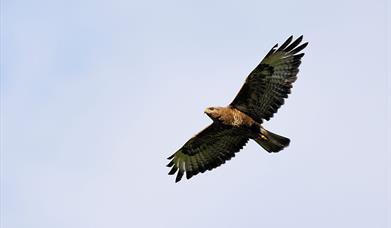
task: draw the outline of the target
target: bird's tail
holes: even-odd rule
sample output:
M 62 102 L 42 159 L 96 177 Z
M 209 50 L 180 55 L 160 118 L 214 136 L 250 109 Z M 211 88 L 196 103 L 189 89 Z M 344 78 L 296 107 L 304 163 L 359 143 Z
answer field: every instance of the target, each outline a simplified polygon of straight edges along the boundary
M 280 151 L 289 145 L 290 141 L 290 139 L 276 134 L 266 130 L 267 129 L 261 128 L 260 133 L 254 139 L 257 143 L 270 153 L 274 152 L 275 153 Z

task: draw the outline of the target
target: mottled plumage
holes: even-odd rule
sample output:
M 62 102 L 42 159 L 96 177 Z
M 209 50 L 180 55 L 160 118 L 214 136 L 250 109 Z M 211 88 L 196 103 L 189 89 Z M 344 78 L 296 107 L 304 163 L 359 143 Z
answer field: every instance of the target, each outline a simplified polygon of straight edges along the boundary
M 305 53 L 298 53 L 306 47 L 308 43 L 300 44 L 302 40 L 302 36 L 292 42 L 292 35 L 277 49 L 277 44 L 273 47 L 256 68 L 249 75 L 236 97 L 228 107 L 214 107 L 208 108 L 204 111 L 214 122 L 185 143 L 178 151 L 168 158 L 170 161 L 167 167 L 172 167 L 169 173 L 171 175 L 177 173 L 176 182 L 180 181 L 185 173 L 188 179 L 195 175 L 217 167 L 234 157 L 236 152 L 240 150 L 245 146 L 249 139 L 252 139 L 269 152 L 277 152 L 289 145 L 289 139 L 266 130 L 260 125 L 265 120 L 269 120 L 283 103 L 285 98 L 290 94 L 293 82 L 297 79 L 298 68 Z

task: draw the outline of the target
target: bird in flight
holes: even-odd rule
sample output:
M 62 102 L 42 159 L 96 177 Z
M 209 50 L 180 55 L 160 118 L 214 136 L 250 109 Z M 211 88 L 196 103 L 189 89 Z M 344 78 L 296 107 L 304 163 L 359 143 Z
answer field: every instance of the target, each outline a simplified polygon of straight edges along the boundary
M 278 43 L 270 50 L 258 66 L 251 72 L 237 95 L 231 103 L 226 107 L 208 107 L 204 111 L 214 122 L 190 139 L 176 152 L 172 156 L 168 157 L 170 161 L 167 166 L 172 167 L 168 174 L 171 175 L 177 173 L 176 182 L 180 181 L 185 173 L 187 179 L 199 173 L 214 169 L 234 157 L 236 153 L 240 151 L 251 138 L 269 153 L 275 153 L 280 151 L 289 145 L 290 139 L 271 132 L 267 130 L 261 125 L 264 120 L 269 120 L 277 111 L 291 92 L 292 84 L 296 81 L 299 68 L 304 53 L 299 53 L 307 46 L 308 42 L 301 44 L 303 36 L 301 36 L 292 42 L 293 38 L 291 35 L 278 49 Z

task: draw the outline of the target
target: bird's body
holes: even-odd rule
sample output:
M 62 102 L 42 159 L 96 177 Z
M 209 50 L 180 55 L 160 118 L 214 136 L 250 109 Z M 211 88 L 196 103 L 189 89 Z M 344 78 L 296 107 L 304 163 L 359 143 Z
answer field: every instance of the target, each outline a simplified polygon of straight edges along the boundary
M 292 42 L 292 37 L 283 43 L 280 48 L 276 50 L 277 44 L 273 47 L 261 62 L 250 74 L 238 94 L 228 107 L 211 107 L 206 109 L 205 112 L 214 122 L 186 142 L 178 151 L 168 158 L 171 160 L 167 166 L 172 168 L 169 173 L 171 175 L 177 173 L 176 182 L 180 181 L 185 172 L 188 179 L 195 175 L 217 167 L 229 160 L 251 139 L 255 141 L 268 152 L 278 152 L 289 145 L 290 141 L 288 138 L 275 134 L 263 128 L 262 125 L 263 120 L 269 120 L 284 102 L 284 98 L 287 98 L 293 83 L 297 78 L 298 68 L 305 53 L 296 54 L 306 47 L 308 43 L 299 45 L 302 40 L 302 36 Z
M 249 139 L 253 139 L 255 141 L 269 152 L 277 152 L 289 145 L 290 140 L 289 139 L 275 134 L 268 131 L 262 127 L 262 125 L 254 120 L 248 115 L 244 113 L 238 109 L 234 107 L 229 106 L 227 107 L 211 107 L 206 109 L 205 112 L 214 122 L 213 124 L 231 128 L 236 136 L 243 136 Z M 272 140 L 276 140 L 273 144 Z M 271 141 L 273 145 L 269 145 Z M 276 137 L 280 137 L 277 140 Z
M 252 118 L 239 110 L 235 108 L 231 107 L 227 106 L 229 107 L 211 107 L 206 109 L 205 112 L 209 117 L 216 122 L 227 125 L 240 128 L 250 128 L 257 124 Z

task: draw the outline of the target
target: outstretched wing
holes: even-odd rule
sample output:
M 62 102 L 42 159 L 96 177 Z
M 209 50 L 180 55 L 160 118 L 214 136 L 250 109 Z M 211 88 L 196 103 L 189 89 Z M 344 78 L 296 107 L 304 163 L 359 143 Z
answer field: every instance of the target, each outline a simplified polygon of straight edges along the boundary
M 264 58 L 261 62 L 250 74 L 234 100 L 230 105 L 236 108 L 250 116 L 258 122 L 262 124 L 262 119 L 269 120 L 278 109 L 284 102 L 284 98 L 287 98 L 293 83 L 297 79 L 298 69 L 301 63 L 301 59 L 304 55 L 304 53 L 297 54 L 306 47 L 308 43 L 300 44 L 302 40 L 302 35 L 292 43 L 292 35 L 276 50 L 278 44 L 275 45 Z
M 238 152 L 247 143 L 249 139 L 241 134 L 238 129 L 233 127 L 216 123 L 213 123 L 186 142 L 178 151 L 168 158 L 171 160 L 167 166 L 172 168 L 168 175 L 173 175 L 178 171 L 176 178 L 176 182 L 180 181 L 185 172 L 186 174 L 186 178 L 188 179 L 197 174 L 205 172 L 207 170 L 211 170 L 217 167 L 234 157 L 236 152 Z

